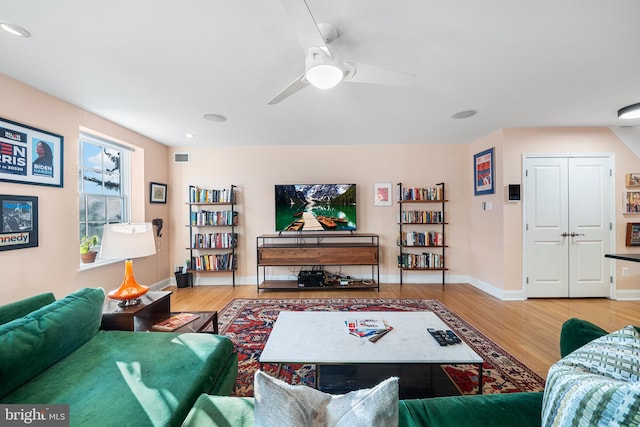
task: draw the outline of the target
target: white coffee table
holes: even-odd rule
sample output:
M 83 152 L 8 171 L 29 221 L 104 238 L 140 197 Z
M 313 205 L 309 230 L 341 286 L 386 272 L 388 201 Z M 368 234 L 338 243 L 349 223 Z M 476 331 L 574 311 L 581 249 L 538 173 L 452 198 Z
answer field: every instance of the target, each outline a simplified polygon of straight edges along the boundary
M 316 386 L 322 389 L 323 383 L 322 372 L 333 366 L 344 366 L 359 367 L 354 371 L 343 371 L 348 378 L 344 378 L 346 388 L 358 388 L 370 386 L 360 382 L 375 382 L 392 375 L 399 375 L 401 391 L 404 383 L 410 388 L 421 382 L 423 369 L 432 370 L 433 366 L 445 364 L 476 364 L 479 370 L 479 393 L 482 393 L 482 358 L 465 343 L 445 346 L 440 346 L 427 331 L 427 327 L 443 331 L 449 327 L 432 312 L 346 312 L 312 311 L 296 312 L 284 311 L 279 314 L 259 359 L 260 364 L 316 364 Z M 394 329 L 374 343 L 353 336 L 348 333 L 345 323 L 346 319 L 362 319 L 367 318 L 382 319 Z M 334 383 L 342 375 L 333 375 L 330 381 Z M 361 368 L 367 370 L 364 375 Z

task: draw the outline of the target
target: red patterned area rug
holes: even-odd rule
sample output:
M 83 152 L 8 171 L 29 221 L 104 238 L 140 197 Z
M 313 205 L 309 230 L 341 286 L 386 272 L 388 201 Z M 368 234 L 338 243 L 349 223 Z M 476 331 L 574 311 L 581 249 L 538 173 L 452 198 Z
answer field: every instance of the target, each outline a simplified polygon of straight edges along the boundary
M 235 396 L 253 396 L 253 376 L 259 365 L 259 358 L 273 325 L 280 311 L 432 311 L 441 318 L 443 322 L 480 355 L 485 362 L 483 366 L 483 393 L 505 393 L 525 391 L 543 391 L 544 379 L 528 368 L 511 355 L 437 300 L 381 299 L 235 299 L 219 312 L 219 334 L 228 336 L 233 342 L 239 357 L 239 373 L 236 385 Z M 477 365 L 443 365 L 443 369 L 462 394 L 477 394 L 478 376 Z M 283 367 L 285 380 L 293 384 L 314 384 L 315 376 L 315 365 L 291 365 Z M 276 372 L 276 366 L 265 365 L 264 370 Z

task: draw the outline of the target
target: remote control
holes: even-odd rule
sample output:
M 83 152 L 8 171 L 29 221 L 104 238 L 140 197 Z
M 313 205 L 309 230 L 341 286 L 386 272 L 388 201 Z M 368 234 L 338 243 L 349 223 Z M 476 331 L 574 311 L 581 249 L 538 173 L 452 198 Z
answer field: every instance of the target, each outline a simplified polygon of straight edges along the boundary
M 427 330 L 432 336 L 440 346 L 447 346 L 446 333 L 445 335 L 444 331 L 439 330 L 437 331 L 433 328 L 428 328 Z
M 454 344 L 461 343 L 461 339 L 452 331 L 450 330 L 446 330 L 447 337 L 451 339 L 452 340 Z

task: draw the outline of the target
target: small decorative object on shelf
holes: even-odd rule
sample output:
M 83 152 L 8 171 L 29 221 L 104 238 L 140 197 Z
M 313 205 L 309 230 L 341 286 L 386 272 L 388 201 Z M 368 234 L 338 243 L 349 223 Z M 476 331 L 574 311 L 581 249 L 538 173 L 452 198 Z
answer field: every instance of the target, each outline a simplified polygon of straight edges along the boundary
M 403 187 L 402 183 L 398 183 L 399 205 L 398 220 L 399 229 L 397 239 L 397 244 L 399 248 L 398 265 L 400 272 L 400 284 L 403 285 L 403 276 L 405 271 L 442 271 L 442 283 L 444 287 L 446 266 L 445 261 L 445 227 L 446 223 L 445 216 L 445 188 L 444 183 L 439 183 L 432 187 Z M 437 204 L 440 210 L 420 210 L 407 208 L 411 204 Z M 425 230 L 415 230 L 419 226 L 423 226 Z
M 194 186 L 189 186 L 189 220 L 187 225 L 190 234 L 189 255 L 189 271 L 196 273 L 209 273 L 224 272 L 231 273 L 233 285 L 235 286 L 235 272 L 237 268 L 236 250 L 238 242 L 238 236 L 236 229 L 238 222 L 238 214 L 236 210 L 236 186 L 232 185 L 227 189 L 211 189 Z M 211 232 L 206 228 L 217 227 L 226 228 L 226 231 L 218 232 Z

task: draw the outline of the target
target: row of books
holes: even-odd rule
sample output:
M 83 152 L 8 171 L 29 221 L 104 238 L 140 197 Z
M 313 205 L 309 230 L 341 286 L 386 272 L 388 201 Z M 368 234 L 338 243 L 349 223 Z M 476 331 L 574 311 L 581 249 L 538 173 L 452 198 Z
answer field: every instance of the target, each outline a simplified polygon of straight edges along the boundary
M 441 224 L 443 221 L 443 215 L 441 211 L 415 211 L 402 211 L 399 215 L 399 223 L 435 224 Z
M 236 269 L 235 261 L 235 257 L 233 253 L 227 253 L 223 254 L 208 254 L 192 257 L 191 268 L 197 271 L 230 271 Z
M 233 248 L 237 247 L 237 240 L 238 236 L 237 233 L 210 233 L 206 234 L 200 233 L 194 233 L 192 243 L 192 248 Z
M 425 188 L 417 187 L 403 187 L 401 195 L 400 200 L 414 201 L 425 200 L 435 200 L 433 201 L 443 200 L 443 188 L 440 186 L 436 187 L 429 187 Z
M 404 253 L 398 256 L 398 263 L 400 268 L 444 268 L 444 256 L 440 254 L 430 253 L 414 254 L 408 253 Z
M 444 246 L 444 234 L 441 232 L 429 231 L 431 232 L 409 232 L 403 231 L 398 233 L 397 242 L 398 245 L 407 246 Z
M 219 190 L 215 189 L 207 189 L 193 186 L 189 186 L 189 203 L 235 203 L 235 193 L 233 189 L 223 189 Z
M 229 210 L 227 211 L 211 211 L 203 210 L 198 212 L 195 211 L 191 212 L 191 220 L 190 218 L 191 225 L 202 226 L 225 226 L 238 225 L 238 212 Z

